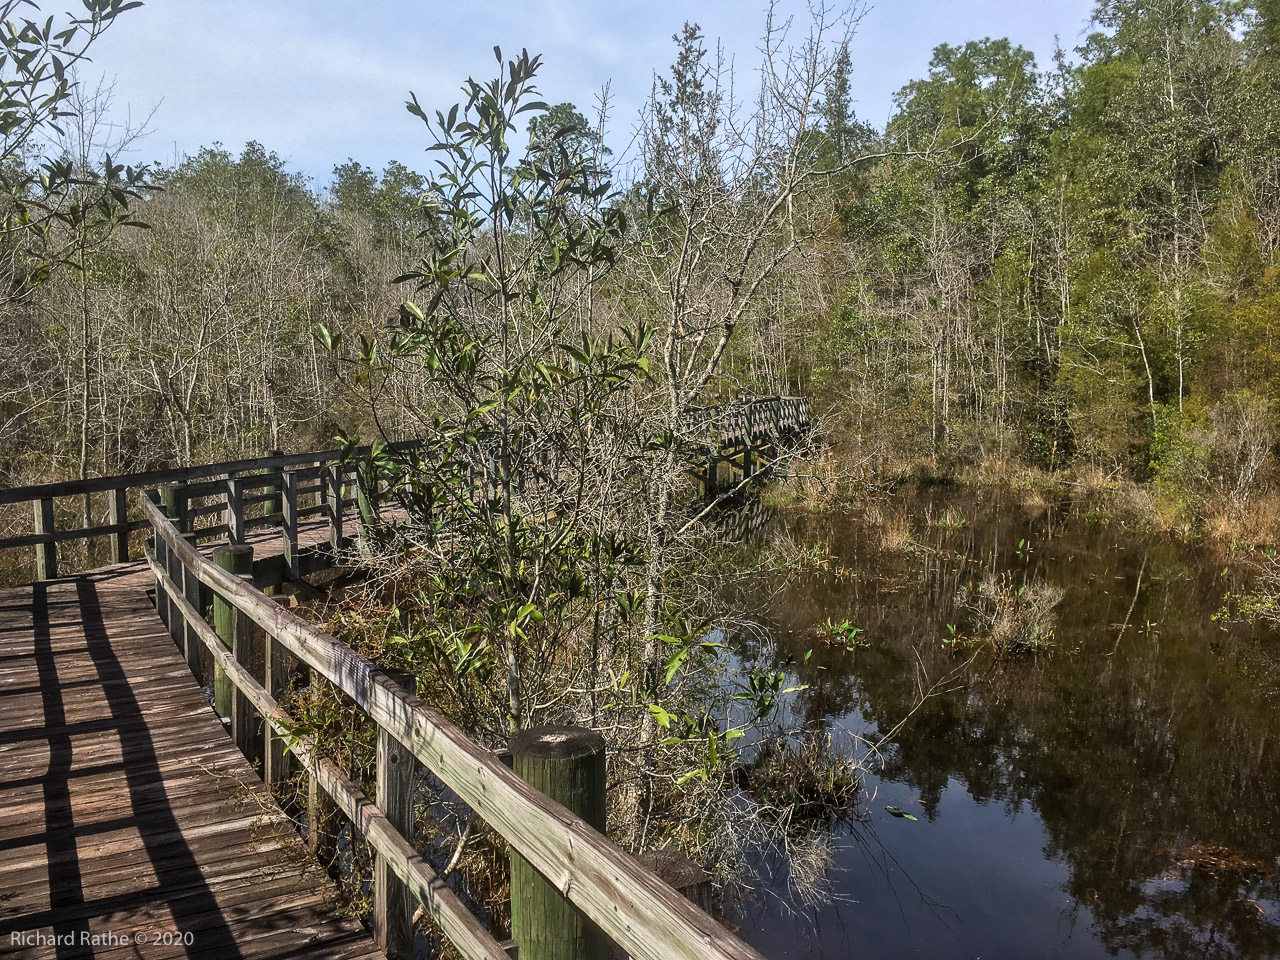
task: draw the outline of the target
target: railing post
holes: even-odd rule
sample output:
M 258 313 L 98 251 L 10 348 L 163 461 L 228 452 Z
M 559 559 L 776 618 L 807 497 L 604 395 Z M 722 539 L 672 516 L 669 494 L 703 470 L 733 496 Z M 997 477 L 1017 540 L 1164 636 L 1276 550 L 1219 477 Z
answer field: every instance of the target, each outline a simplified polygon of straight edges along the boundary
M 289 688 L 291 671 L 293 659 L 284 646 L 267 633 L 264 638 L 264 687 L 277 702 L 281 702 Z M 290 757 L 286 750 L 287 740 L 275 732 L 269 723 L 264 723 L 264 733 L 266 740 L 266 748 L 264 752 L 264 781 L 270 786 L 276 787 L 288 780 L 291 764 Z
M 241 752 L 255 768 L 262 757 L 264 743 L 258 737 L 260 719 L 250 700 L 237 688 L 232 688 L 232 735 Z M 261 678 L 255 670 L 255 647 L 259 642 L 259 628 L 251 618 L 237 607 L 231 609 L 232 631 L 232 652 L 237 662 L 253 675 L 255 680 Z M 252 587 L 252 575 L 242 575 L 241 580 Z
M 329 510 L 329 534 L 331 547 L 335 553 L 341 548 L 342 542 L 343 511 L 342 500 L 342 466 L 338 463 L 331 463 L 324 470 L 325 496 Z
M 36 581 L 52 579 L 57 578 L 57 546 L 55 542 L 36 544 Z M 52 497 L 44 497 L 34 502 L 34 530 L 36 534 L 51 534 L 55 531 L 54 502 Z
M 127 488 L 117 488 L 109 491 L 108 510 L 108 524 L 126 527 L 111 534 L 109 538 L 111 563 L 127 563 L 130 559 L 129 548 L 129 540 L 127 498 Z
M 375 801 L 393 827 L 410 842 L 414 843 L 414 788 L 418 771 L 413 755 L 385 730 L 378 731 Z M 413 918 L 414 904 L 408 888 L 390 868 L 385 859 L 379 854 L 375 862 L 373 913 L 373 930 L 375 945 L 384 950 L 391 960 L 411 960 L 414 936 Z M 387 670 L 388 675 L 406 690 L 416 693 L 416 679 L 412 672 L 399 670 Z
M 283 556 L 285 564 L 285 581 L 290 582 L 300 579 L 300 574 L 298 539 L 298 476 L 296 472 L 288 471 L 283 474 L 280 500 L 283 517 L 282 527 L 283 547 Z
M 212 559 L 215 564 L 235 575 L 252 575 L 253 549 L 252 545 L 220 545 L 213 550 Z M 214 630 L 229 649 L 233 647 L 233 607 L 215 591 L 212 602 Z M 228 718 L 232 717 L 232 699 L 233 685 L 221 667 L 215 663 L 214 696 L 215 710 L 219 717 Z
M 189 504 L 185 482 L 178 482 L 161 487 L 161 503 L 166 513 L 180 533 L 185 533 L 190 531 Z
M 226 481 L 226 499 L 225 522 L 228 532 L 228 541 L 233 544 L 243 544 L 245 540 L 243 491 L 243 481 L 236 477 L 229 477 Z
M 281 497 L 281 490 L 279 486 L 273 486 L 267 488 L 268 492 L 274 495 L 272 498 L 267 500 L 264 505 L 265 509 L 264 512 L 268 515 L 282 512 Z M 277 449 L 269 451 L 267 457 L 283 457 L 283 451 Z
M 366 478 L 361 470 L 357 469 L 356 478 L 358 516 L 359 520 L 359 531 L 362 539 L 366 537 L 370 527 L 376 524 L 379 515 L 378 511 L 377 492 L 378 482 L 376 476 Z
M 307 819 L 308 825 L 307 844 L 321 865 L 332 875 L 336 875 L 337 866 L 337 846 L 341 825 L 338 808 L 332 799 L 319 784 L 314 776 L 308 776 Z M 328 690 L 328 683 L 313 668 L 310 672 L 310 688 L 313 699 L 318 700 L 324 690 Z
M 515 733 L 510 740 L 514 773 L 603 833 L 606 825 L 605 744 L 600 734 L 586 728 L 562 726 L 541 726 Z M 519 945 L 520 960 L 604 960 L 609 954 L 609 941 L 602 931 L 566 899 L 557 888 L 519 855 L 512 852 L 510 877 L 512 936 Z

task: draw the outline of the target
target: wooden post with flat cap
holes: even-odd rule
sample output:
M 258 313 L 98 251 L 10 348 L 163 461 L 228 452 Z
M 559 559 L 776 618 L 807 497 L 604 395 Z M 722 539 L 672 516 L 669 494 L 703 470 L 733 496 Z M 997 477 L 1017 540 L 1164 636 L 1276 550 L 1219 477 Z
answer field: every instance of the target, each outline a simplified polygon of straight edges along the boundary
M 599 732 L 575 726 L 540 726 L 517 732 L 510 739 L 514 773 L 602 833 L 606 830 L 606 806 L 605 743 Z M 519 947 L 519 960 L 605 960 L 609 954 L 609 940 L 602 931 L 566 899 L 560 890 L 514 851 L 511 856 L 511 893 L 512 935 Z

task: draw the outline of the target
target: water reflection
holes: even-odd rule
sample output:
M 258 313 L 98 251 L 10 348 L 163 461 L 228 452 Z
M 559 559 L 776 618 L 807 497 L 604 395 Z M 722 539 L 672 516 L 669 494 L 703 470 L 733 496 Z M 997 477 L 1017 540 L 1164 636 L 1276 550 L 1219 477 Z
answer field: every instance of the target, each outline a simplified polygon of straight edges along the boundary
M 1135 533 L 1079 504 L 1025 506 L 1013 498 L 962 491 L 926 491 L 907 503 L 912 545 L 886 551 L 880 530 L 854 517 L 792 515 L 785 520 L 797 543 L 822 545 L 855 575 L 843 578 L 815 567 L 790 581 L 755 613 L 773 621 L 806 689 L 794 705 L 806 719 L 876 740 L 911 717 L 884 745 L 870 820 L 842 834 L 833 904 L 797 918 L 769 896 L 743 912 L 744 933 L 769 957 L 1024 957 L 1140 956 L 1262 958 L 1280 955 L 1280 750 L 1280 645 L 1273 631 L 1214 622 L 1225 592 L 1244 588 L 1249 568 L 1217 551 Z M 1053 651 L 1035 659 L 1001 662 L 944 640 L 970 629 L 956 598 L 962 584 L 1005 571 L 1018 583 L 1040 578 L 1064 588 Z M 853 651 L 816 643 L 817 628 L 828 617 L 864 626 L 870 645 Z M 889 817 L 886 803 L 919 815 L 918 823 Z M 747 606 L 771 591 L 749 588 L 738 601 Z

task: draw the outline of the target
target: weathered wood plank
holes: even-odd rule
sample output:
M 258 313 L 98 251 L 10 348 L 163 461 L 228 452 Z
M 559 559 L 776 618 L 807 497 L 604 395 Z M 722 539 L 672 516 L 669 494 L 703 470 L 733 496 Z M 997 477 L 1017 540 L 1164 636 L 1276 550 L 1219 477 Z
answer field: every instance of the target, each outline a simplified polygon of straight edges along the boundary
M 0 903 L 0 939 L 8 956 L 52 958 L 54 948 L 12 945 L 11 931 L 182 930 L 197 935 L 192 948 L 146 948 L 147 957 L 379 957 L 365 931 L 334 913 L 330 882 L 304 849 L 292 825 L 231 743 L 143 592 L 150 577 L 138 566 L 0 593 L 0 810 Z M 173 618 L 188 628 L 184 640 L 201 640 L 185 569 Z M 96 949 L 94 956 L 136 957 L 131 947 Z

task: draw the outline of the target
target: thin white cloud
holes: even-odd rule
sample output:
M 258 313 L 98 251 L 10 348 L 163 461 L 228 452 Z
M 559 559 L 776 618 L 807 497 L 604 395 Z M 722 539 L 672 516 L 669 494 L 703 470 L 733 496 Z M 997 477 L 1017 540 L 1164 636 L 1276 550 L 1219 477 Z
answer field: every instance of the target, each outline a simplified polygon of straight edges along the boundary
M 479 0 L 464 4 L 402 0 L 361 4 L 324 0 L 149 0 L 143 8 L 125 13 L 94 49 L 94 67 L 117 79 L 116 104 L 139 115 L 159 103 L 150 138 L 134 158 L 167 160 L 218 140 L 233 151 L 252 138 L 318 179 L 349 156 L 376 168 L 393 159 L 424 168 L 427 133 L 402 107 L 410 89 L 430 108 L 444 108 L 459 99 L 464 78 L 493 76 L 495 43 L 510 57 L 523 46 L 545 58 L 539 86 L 549 102 L 571 101 L 589 112 L 603 84 L 612 81 L 614 138 L 624 143 L 656 70 L 665 70 L 675 56 L 671 39 L 686 19 L 699 22 L 709 38 L 720 38 L 742 72 L 754 68 L 763 16 L 762 1 L 584 3 L 558 0 L 519 3 Z M 1047 59 L 1055 32 L 1071 47 L 1091 9 L 1091 0 L 1043 0 L 1033 6 L 1011 0 L 897 0 L 868 13 L 854 42 L 854 92 L 861 116 L 880 124 L 888 117 L 893 91 L 925 72 L 932 48 L 937 44 L 1005 34 Z M 799 0 L 788 3 L 803 14 Z

